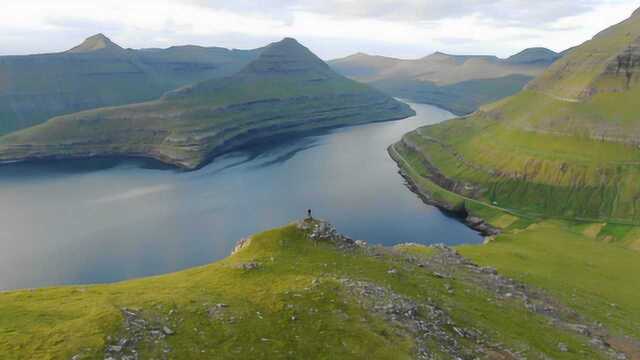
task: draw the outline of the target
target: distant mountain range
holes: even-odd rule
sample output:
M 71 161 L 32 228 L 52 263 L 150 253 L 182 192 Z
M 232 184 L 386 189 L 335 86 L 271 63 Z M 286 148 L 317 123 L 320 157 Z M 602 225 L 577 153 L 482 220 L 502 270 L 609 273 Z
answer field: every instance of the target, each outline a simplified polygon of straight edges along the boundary
M 421 129 L 407 135 L 395 148 L 407 157 L 416 159 L 416 167 L 423 169 L 428 179 L 451 192 L 533 216 L 551 216 L 592 221 L 606 221 L 640 225 L 640 28 L 640 14 L 637 10 L 630 18 L 601 32 L 591 40 L 570 51 L 529 84 L 518 94 L 486 107 L 472 116 Z
M 44 123 L 0 138 L 0 161 L 17 161 L 39 159 L 82 158 L 100 156 L 136 156 L 153 158 L 188 169 L 198 168 L 213 156 L 255 140 L 285 134 L 349 125 L 403 118 L 415 114 L 408 106 L 366 85 L 346 78 L 334 72 L 329 66 L 294 39 L 288 38 L 263 48 L 256 58 L 231 76 L 207 80 L 169 92 L 158 100 L 131 105 L 90 110 L 54 118 Z M 122 50 L 102 37 L 90 41 L 72 50 L 74 54 L 114 53 L 122 55 Z M 140 50 L 134 59 L 144 58 L 148 54 L 160 64 L 163 56 L 174 61 L 181 50 Z M 172 65 L 166 71 L 181 81 L 192 80 L 202 68 L 196 66 L 194 72 L 186 71 L 187 77 Z M 219 75 L 236 67 L 238 63 L 229 62 L 225 68 L 209 66 L 210 72 L 200 73 L 203 78 Z M 108 57 L 105 67 L 115 66 L 132 67 L 129 56 L 123 55 L 123 63 L 112 62 L 113 57 Z M 112 72 L 98 83 L 107 90 L 106 79 L 115 79 Z M 210 50 L 223 52 L 222 58 L 230 60 L 231 51 Z M 244 60 L 252 56 L 256 52 L 241 52 Z M 122 76 L 128 80 L 133 80 L 126 71 Z
M 216 47 L 178 46 L 165 49 L 144 49 L 140 50 L 124 49 L 111 41 L 105 35 L 99 34 L 87 39 L 81 44 L 65 52 L 50 54 L 0 57 L 0 135 L 41 123 L 55 116 L 101 107 L 127 104 L 157 99 L 167 91 L 199 81 L 231 75 L 256 58 L 261 50 L 232 50 Z
M 330 61 L 329 64 L 338 72 L 353 79 L 367 83 L 391 95 L 417 102 L 436 105 L 460 115 L 471 113 L 484 104 L 492 102 L 513 94 L 520 90 L 525 84 L 562 56 L 546 48 L 530 48 L 504 60 L 493 56 L 471 56 L 451 55 L 438 52 L 417 60 L 406 60 L 360 53 L 344 58 Z

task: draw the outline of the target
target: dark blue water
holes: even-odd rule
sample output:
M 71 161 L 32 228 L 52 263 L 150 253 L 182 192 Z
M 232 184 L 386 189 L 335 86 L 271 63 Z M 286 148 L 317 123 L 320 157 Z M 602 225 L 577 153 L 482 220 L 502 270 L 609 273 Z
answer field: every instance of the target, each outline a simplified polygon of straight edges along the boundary
M 400 121 L 373 124 L 336 130 L 276 145 L 260 145 L 219 158 L 211 164 L 195 172 L 180 172 L 149 161 L 135 160 L 90 160 L 10 165 L 0 167 L 0 290 L 61 284 L 106 282 L 169 272 L 207 263 L 227 256 L 238 239 L 259 231 L 282 225 L 305 216 L 307 208 L 312 208 L 315 216 L 330 220 L 346 235 L 373 243 L 391 245 L 404 242 L 461 244 L 481 242 L 481 237 L 458 221 L 423 203 L 405 187 L 395 164 L 386 153 L 386 148 L 405 133 L 422 125 L 436 123 L 451 117 L 450 113 L 431 106 L 412 104 L 418 116 Z

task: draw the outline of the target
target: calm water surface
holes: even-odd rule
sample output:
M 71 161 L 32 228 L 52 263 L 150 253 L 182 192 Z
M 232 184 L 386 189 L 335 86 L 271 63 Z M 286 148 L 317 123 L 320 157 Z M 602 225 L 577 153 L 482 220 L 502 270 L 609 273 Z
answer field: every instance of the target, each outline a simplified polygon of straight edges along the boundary
M 394 163 L 386 153 L 386 148 L 405 133 L 422 125 L 437 123 L 451 117 L 450 113 L 427 105 L 411 104 L 419 115 L 410 119 L 341 129 L 272 146 L 258 145 L 223 157 L 196 172 L 180 172 L 149 161 L 135 160 L 90 160 L 10 165 L 0 167 L 0 290 L 61 284 L 106 282 L 169 272 L 207 263 L 227 256 L 238 239 L 259 231 L 282 225 L 304 216 L 307 208 L 312 208 L 316 216 L 330 220 L 342 232 L 354 238 L 387 245 L 405 242 L 458 244 L 481 242 L 481 237 L 456 220 L 423 203 L 405 187 Z

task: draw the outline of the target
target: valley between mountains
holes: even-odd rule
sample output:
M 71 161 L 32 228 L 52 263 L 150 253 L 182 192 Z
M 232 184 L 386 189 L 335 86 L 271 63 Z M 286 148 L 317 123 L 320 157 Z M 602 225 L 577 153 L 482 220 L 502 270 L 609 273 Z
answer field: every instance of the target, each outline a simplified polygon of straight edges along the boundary
M 219 261 L 173 273 L 107 284 L 61 286 L 0 292 L 0 354 L 2 359 L 94 359 L 117 360 L 158 359 L 577 359 L 640 360 L 640 57 L 640 9 L 583 44 L 560 54 L 538 47 L 507 58 L 435 54 L 421 60 L 404 60 L 360 54 L 326 63 L 292 37 L 249 52 L 188 48 L 202 55 L 200 65 L 184 65 L 191 69 L 147 94 L 97 104 L 29 112 L 22 107 L 3 122 L 0 155 L 3 163 L 122 157 L 151 158 L 184 170 L 197 170 L 229 152 L 260 141 L 298 137 L 315 131 L 410 118 L 416 112 L 394 95 L 441 106 L 466 116 L 414 129 L 386 148 L 406 185 L 421 201 L 436 206 L 482 234 L 485 244 L 450 246 L 430 233 L 428 244 L 406 243 L 384 246 L 351 238 L 310 210 L 307 217 L 239 239 L 231 255 Z M 110 55 L 106 66 L 141 64 L 142 58 L 155 62 L 145 74 L 166 70 L 161 59 L 187 56 L 186 49 L 126 50 L 99 35 L 50 61 L 72 61 L 77 54 Z M 358 176 L 357 167 L 333 176 Z M 0 58 L 0 76 L 3 66 L 12 61 Z M 342 202 L 367 199 L 343 197 Z

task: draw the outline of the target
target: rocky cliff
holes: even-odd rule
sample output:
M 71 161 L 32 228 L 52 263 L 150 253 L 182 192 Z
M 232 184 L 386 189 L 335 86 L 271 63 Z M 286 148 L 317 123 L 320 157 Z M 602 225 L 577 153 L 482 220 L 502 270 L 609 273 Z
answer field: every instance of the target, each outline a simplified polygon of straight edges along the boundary
M 17 161 L 39 159 L 79 158 L 101 156 L 137 156 L 150 157 L 188 169 L 197 168 L 214 156 L 256 140 L 273 136 L 350 125 L 403 118 L 415 114 L 408 106 L 364 85 L 347 79 L 335 73 L 321 60 L 293 39 L 286 39 L 264 48 L 259 58 L 231 77 L 206 81 L 171 92 L 157 101 L 122 107 L 108 108 L 78 113 L 53 119 L 44 124 L 0 138 L 0 161 Z

